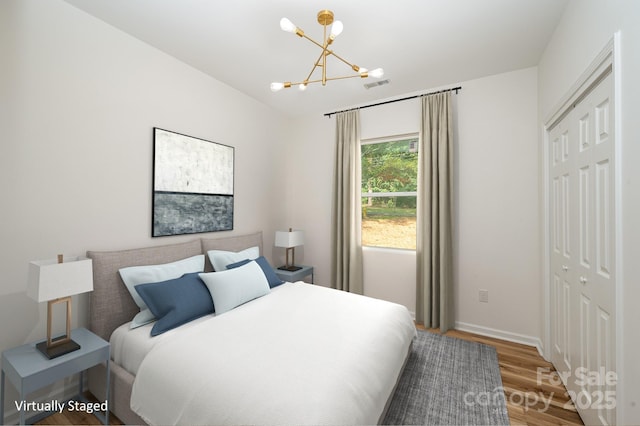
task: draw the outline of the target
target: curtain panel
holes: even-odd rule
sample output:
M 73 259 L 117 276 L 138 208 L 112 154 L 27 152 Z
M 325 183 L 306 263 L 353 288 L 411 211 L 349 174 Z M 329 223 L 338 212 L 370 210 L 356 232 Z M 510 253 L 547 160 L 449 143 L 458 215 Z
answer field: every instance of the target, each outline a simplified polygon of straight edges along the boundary
M 453 327 L 454 318 L 453 305 L 452 224 L 453 146 L 451 92 L 444 92 L 423 97 L 421 127 L 419 143 L 417 213 L 417 246 L 416 250 L 417 268 L 416 321 L 430 328 L 439 328 L 442 333 Z
M 361 163 L 360 140 L 360 124 L 359 111 L 355 110 L 336 114 L 336 147 L 332 215 L 332 237 L 333 255 L 331 264 L 332 272 L 332 287 L 342 290 L 359 294 L 363 294 L 363 276 L 361 230 Z

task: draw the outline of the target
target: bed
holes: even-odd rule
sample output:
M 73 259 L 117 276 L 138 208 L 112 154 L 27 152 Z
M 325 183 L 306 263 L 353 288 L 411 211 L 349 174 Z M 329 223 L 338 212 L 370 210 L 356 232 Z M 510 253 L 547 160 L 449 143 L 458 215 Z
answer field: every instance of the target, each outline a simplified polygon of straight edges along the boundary
M 374 424 L 381 420 L 406 360 L 415 329 L 407 309 L 400 305 L 304 283 L 285 283 L 273 288 L 266 294 L 221 314 L 206 315 L 154 337 L 150 336 L 153 322 L 131 330 L 128 323 L 140 312 L 117 272 L 122 268 L 175 262 L 213 250 L 240 251 L 255 246 L 262 254 L 262 232 L 247 235 L 196 240 L 183 243 L 129 250 L 104 252 L 88 251 L 94 266 L 94 290 L 91 296 L 90 330 L 112 343 L 111 368 L 111 396 L 104 395 L 105 367 L 99 366 L 89 371 L 89 389 L 98 399 L 109 399 L 109 409 L 126 424 Z M 213 271 L 207 256 L 205 272 Z

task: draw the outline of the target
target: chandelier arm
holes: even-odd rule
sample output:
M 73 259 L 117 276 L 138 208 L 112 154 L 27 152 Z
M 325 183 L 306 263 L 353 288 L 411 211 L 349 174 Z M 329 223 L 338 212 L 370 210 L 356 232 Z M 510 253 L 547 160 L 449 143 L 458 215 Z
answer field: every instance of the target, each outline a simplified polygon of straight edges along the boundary
M 322 82 L 323 86 L 326 85 L 326 67 L 327 45 L 328 47 L 326 32 L 327 27 L 326 22 L 323 26 L 323 42 L 322 63 Z
M 291 87 L 296 86 L 302 84 L 308 84 L 306 85 L 313 83 L 321 82 L 321 80 L 319 79 L 317 80 L 307 81 L 293 82 L 291 83 Z
M 346 64 L 355 71 L 357 72 L 359 69 L 359 67 L 349 62 L 331 50 L 327 50 L 328 54 L 335 56 L 335 57 L 341 61 Z
M 353 78 L 362 78 L 360 74 L 356 74 L 354 75 L 339 77 L 327 77 L 326 80 L 327 81 L 346 79 Z M 317 80 L 312 80 L 297 82 L 293 82 L 291 83 L 291 87 L 301 84 L 305 84 L 320 83 L 322 82 L 322 79 L 315 79 Z
M 305 34 L 303 34 L 302 37 L 308 40 L 319 47 L 324 50 L 326 48 L 322 44 L 314 40 Z
M 322 49 L 321 55 L 318 60 L 315 64 L 308 78 L 309 78 L 314 71 L 317 66 L 321 66 L 318 63 L 320 59 L 324 54 L 323 63 L 323 74 L 325 74 L 326 66 L 326 55 L 329 54 L 334 56 L 341 61 L 357 72 L 359 69 L 359 67 L 349 62 L 337 54 L 332 50 L 328 50 L 329 43 L 327 41 L 324 45 L 316 41 L 307 35 L 303 31 L 300 36 L 308 40 Z M 326 26 L 325 28 L 325 38 L 326 36 Z M 326 81 L 330 80 L 325 78 L 325 82 Z
M 357 74 L 353 75 L 340 77 L 336 77 L 326 78 L 327 81 L 337 80 L 353 78 L 363 78 L 361 74 Z
M 326 79 L 326 58 L 327 54 L 333 53 L 329 50 L 327 48 L 329 44 L 328 42 L 321 44 L 308 36 L 304 33 L 300 36 L 308 40 L 322 49 L 322 51 L 316 62 L 315 62 L 313 67 L 307 78 L 310 78 L 313 73 L 318 66 L 321 66 L 323 69 L 323 86 L 327 80 Z M 324 26 L 324 38 L 326 38 L 326 26 Z M 348 65 L 353 68 L 353 66 L 347 62 Z M 319 63 L 322 58 L 322 65 Z
M 320 66 L 320 61 L 325 54 L 325 50 L 323 50 L 318 58 L 315 62 L 313 67 L 311 71 L 305 80 L 309 80 L 317 67 Z

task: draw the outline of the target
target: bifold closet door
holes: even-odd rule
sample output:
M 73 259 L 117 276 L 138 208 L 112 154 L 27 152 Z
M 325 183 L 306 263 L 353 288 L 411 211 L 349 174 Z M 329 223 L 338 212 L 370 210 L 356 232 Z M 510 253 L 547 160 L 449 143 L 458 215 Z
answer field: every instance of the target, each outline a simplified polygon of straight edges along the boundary
M 562 377 L 583 420 L 589 424 L 615 424 L 615 393 L 616 389 L 615 368 L 615 209 L 614 196 L 615 144 L 612 76 L 610 72 L 549 131 L 550 150 L 550 242 L 551 322 L 552 362 Z

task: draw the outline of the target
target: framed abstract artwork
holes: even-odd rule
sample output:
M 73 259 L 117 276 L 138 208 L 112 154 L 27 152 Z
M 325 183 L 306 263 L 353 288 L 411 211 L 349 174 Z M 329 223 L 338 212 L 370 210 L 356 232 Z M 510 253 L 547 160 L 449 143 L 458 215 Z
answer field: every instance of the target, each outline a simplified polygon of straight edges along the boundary
M 232 147 L 154 127 L 152 237 L 233 230 L 234 199 L 234 148 Z

